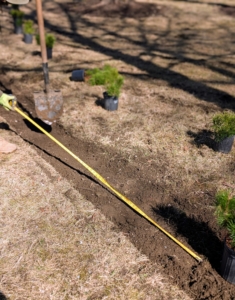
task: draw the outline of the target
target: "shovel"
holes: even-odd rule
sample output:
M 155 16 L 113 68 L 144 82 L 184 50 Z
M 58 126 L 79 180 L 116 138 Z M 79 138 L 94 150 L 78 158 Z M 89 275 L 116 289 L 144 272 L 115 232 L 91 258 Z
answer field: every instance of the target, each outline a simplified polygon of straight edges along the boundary
M 39 31 L 41 49 L 42 63 L 43 72 L 45 87 L 45 91 L 36 91 L 33 93 L 34 95 L 35 108 L 38 118 L 47 124 L 51 125 L 54 122 L 62 115 L 63 111 L 63 98 L 62 94 L 60 90 L 56 90 L 50 89 L 49 79 L 49 75 L 47 57 L 45 38 L 44 27 L 44 23 L 42 11 L 42 4 L 41 0 L 36 0 L 37 15 Z

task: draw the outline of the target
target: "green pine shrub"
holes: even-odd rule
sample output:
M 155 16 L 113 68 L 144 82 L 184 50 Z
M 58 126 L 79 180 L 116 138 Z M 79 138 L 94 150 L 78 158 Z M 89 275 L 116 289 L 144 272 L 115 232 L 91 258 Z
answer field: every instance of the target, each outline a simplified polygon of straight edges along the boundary
M 17 9 L 12 9 L 11 8 L 10 13 L 14 20 L 16 26 L 21 26 L 23 24 L 24 12 L 21 11 Z
M 25 22 L 24 20 L 23 27 L 23 31 L 25 34 L 29 34 L 33 35 L 35 31 L 33 26 L 34 24 L 35 23 L 31 20 L 26 20 Z
M 21 11 L 17 9 L 12 9 L 10 10 L 10 14 L 11 14 L 13 18 L 18 18 L 23 19 L 24 15 L 24 12 Z
M 45 41 L 47 49 L 48 48 L 53 48 L 54 44 L 56 40 L 55 36 L 53 34 L 49 33 L 48 32 L 45 36 Z M 40 44 L 40 36 L 38 33 L 35 38 L 36 38 L 36 41 L 39 46 Z
M 235 248 L 235 196 L 231 197 L 229 191 L 225 190 L 221 190 L 223 191 L 219 191 L 216 195 L 216 201 L 215 206 L 216 204 L 216 209 L 215 213 L 217 220 L 217 222 L 221 227 L 226 229 L 230 238 L 231 238 L 231 246 Z
M 105 65 L 102 69 L 96 68 L 89 70 L 86 71 L 86 74 L 89 78 L 88 82 L 93 86 L 96 85 L 102 85 L 105 87 L 106 91 L 109 96 L 114 96 L 118 97 L 120 94 L 124 81 L 124 76 L 120 75 L 117 69 L 109 65 Z
M 214 116 L 213 119 L 213 127 L 215 135 L 215 140 L 218 142 L 229 136 L 235 135 L 235 113 L 231 112 L 222 112 L 224 113 L 219 113 Z

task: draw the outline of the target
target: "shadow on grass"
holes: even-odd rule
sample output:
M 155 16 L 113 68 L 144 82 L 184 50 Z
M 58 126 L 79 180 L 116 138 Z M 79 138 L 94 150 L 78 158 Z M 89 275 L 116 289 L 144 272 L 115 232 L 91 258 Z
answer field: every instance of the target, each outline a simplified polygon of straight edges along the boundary
M 232 7 L 232 6 L 222 3 L 224 1 L 221 1 L 221 3 L 219 3 L 207 1 L 204 2 L 195 0 L 174 0 L 177 2 L 183 2 L 199 4 L 206 5 L 204 4 L 213 6 L 226 7 Z
M 105 29 L 100 23 L 99 25 L 92 21 L 82 17 L 74 16 L 73 11 L 70 11 L 65 4 L 60 3 L 58 5 L 63 12 L 65 13 L 70 24 L 69 29 L 65 29 L 64 27 L 52 24 L 49 19 L 45 19 L 45 26 L 56 33 L 65 36 L 75 43 L 74 48 L 77 42 L 78 43 L 96 52 L 114 58 L 112 59 L 120 60 L 135 67 L 144 72 L 151 78 L 158 80 L 162 80 L 168 83 L 173 88 L 180 89 L 188 93 L 201 100 L 214 103 L 223 108 L 235 109 L 235 98 L 226 92 L 210 86 L 202 81 L 196 81 L 187 76 L 175 71 L 170 67 L 163 67 L 155 63 L 151 60 L 147 61 L 142 59 L 140 55 L 136 55 L 132 53 L 124 53 L 121 48 L 117 49 L 110 44 L 106 46 L 97 42 L 93 37 L 88 37 L 79 32 L 79 26 L 90 28 L 98 28 L 104 33 L 102 34 L 110 35 L 117 40 L 119 39 L 123 40 L 123 36 L 118 33 L 121 32 L 120 28 L 117 30 L 111 30 Z M 181 50 L 167 47 L 162 49 L 162 47 L 157 43 L 150 43 L 145 39 L 138 41 L 134 41 L 129 37 L 125 37 L 125 41 L 131 45 L 141 47 L 143 48 L 143 52 L 154 58 L 156 50 L 165 56 L 167 55 L 179 62 L 177 63 L 188 62 L 194 65 L 199 65 L 206 66 L 209 70 L 213 70 L 221 74 L 229 72 L 223 68 L 216 68 L 206 63 L 211 56 L 205 52 L 205 57 L 203 60 L 189 59 L 185 56 L 182 50 L 185 43 L 183 28 L 179 33 L 177 40 L 172 40 L 170 34 L 171 30 L 167 31 L 165 38 L 176 46 L 180 44 L 181 46 Z M 146 35 L 140 19 L 139 25 L 133 26 L 133 29 L 139 28 L 139 30 L 143 37 Z M 234 71 L 226 75 L 233 77 L 234 79 Z M 172 21 L 166 17 L 170 27 Z M 153 30 L 152 34 L 156 34 Z M 126 25 L 123 22 L 123 27 Z M 196 49 L 194 54 L 197 54 Z M 188 32 L 186 34 L 188 37 Z
M 205 145 L 210 148 L 214 150 L 215 152 L 216 148 L 216 143 L 213 137 L 213 132 L 208 130 L 202 130 L 196 133 L 189 130 L 190 131 L 187 131 L 188 136 L 189 136 L 194 139 L 193 140 L 192 143 L 196 144 L 198 148 L 199 146 Z
M 104 103 L 104 99 L 103 98 L 99 98 L 99 96 L 95 102 L 96 105 L 103 108 L 104 110 L 105 106 Z
M 186 213 L 177 208 L 173 206 L 159 206 L 152 208 L 154 213 L 164 218 L 167 222 L 173 226 L 178 234 L 187 238 L 189 245 L 198 253 L 204 255 L 208 259 L 214 269 L 215 268 L 220 273 L 220 263 L 222 256 L 223 244 L 215 234 L 210 228 L 206 222 L 199 222 L 194 218 L 186 216 Z

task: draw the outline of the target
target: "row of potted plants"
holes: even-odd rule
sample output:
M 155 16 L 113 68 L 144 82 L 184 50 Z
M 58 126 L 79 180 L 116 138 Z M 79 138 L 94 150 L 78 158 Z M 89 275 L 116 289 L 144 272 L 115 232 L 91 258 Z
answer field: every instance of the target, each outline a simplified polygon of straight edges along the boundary
M 10 12 L 13 18 L 14 28 L 14 32 L 17 34 L 22 34 L 24 35 L 24 39 L 23 39 L 25 43 L 30 44 L 33 42 L 33 38 L 34 34 L 38 45 L 40 45 L 40 38 L 39 34 L 35 34 L 35 32 L 34 24 L 33 20 L 27 19 L 29 20 L 24 20 L 24 13 L 18 9 L 12 9 Z M 51 33 L 47 33 L 45 36 L 45 39 L 47 51 L 47 57 L 48 59 L 52 58 L 52 51 L 54 44 L 56 40 L 55 36 Z

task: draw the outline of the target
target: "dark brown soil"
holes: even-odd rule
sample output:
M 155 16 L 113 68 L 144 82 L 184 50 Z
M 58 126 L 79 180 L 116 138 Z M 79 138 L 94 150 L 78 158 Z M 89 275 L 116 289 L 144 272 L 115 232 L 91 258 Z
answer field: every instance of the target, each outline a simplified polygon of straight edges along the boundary
M 13 130 L 27 142 L 33 146 L 44 159 L 54 166 L 61 175 L 71 181 L 76 189 L 80 192 L 109 218 L 119 226 L 120 230 L 126 233 L 134 245 L 150 258 L 153 262 L 158 262 L 161 266 L 164 274 L 168 275 L 170 281 L 184 290 L 194 299 L 199 300 L 214 299 L 228 300 L 235 299 L 235 287 L 223 280 L 220 274 L 220 265 L 224 234 L 218 237 L 215 233 L 216 227 L 212 213 L 205 208 L 209 205 L 213 205 L 212 196 L 209 203 L 204 196 L 197 200 L 199 204 L 192 203 L 184 198 L 184 190 L 180 195 L 173 192 L 165 194 L 164 185 L 155 183 L 155 176 L 164 171 L 164 163 L 159 166 L 148 158 L 138 155 L 135 161 L 130 162 L 126 156 L 118 154 L 115 150 L 84 139 L 74 138 L 69 128 L 64 128 L 59 122 L 51 127 L 46 125 L 36 118 L 32 96 L 24 96 L 31 94 L 28 84 L 29 80 L 37 80 L 37 72 L 31 72 L 30 78 L 22 76 L 21 82 L 14 81 L 3 71 L 6 66 L 1 61 L 2 71 L 0 77 L 1 89 L 17 95 L 19 107 L 28 114 L 62 143 L 98 172 L 120 192 L 128 189 L 128 178 L 135 181 L 131 190 L 126 196 L 130 199 L 162 227 L 170 232 L 184 244 L 203 258 L 203 262 L 199 263 L 181 248 L 137 213 L 131 209 L 113 194 L 63 150 L 28 122 L 15 112 L 11 113 L 1 109 L 1 113 Z M 125 6 L 110 5 L 95 9 L 88 6 L 87 0 L 75 6 L 74 2 L 66 4 L 66 9 L 75 11 L 79 14 L 85 13 L 100 16 L 113 17 L 117 14 L 123 17 L 143 17 L 159 13 L 159 7 L 135 3 Z M 10 130 L 7 124 L 0 123 L 1 128 Z M 179 83 L 187 90 L 188 81 Z M 222 93 L 218 91 L 218 99 Z M 98 3 L 94 1 L 92 5 Z M 214 90 L 214 98 L 216 94 Z

